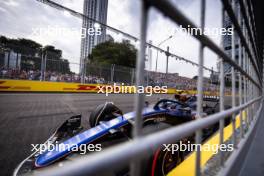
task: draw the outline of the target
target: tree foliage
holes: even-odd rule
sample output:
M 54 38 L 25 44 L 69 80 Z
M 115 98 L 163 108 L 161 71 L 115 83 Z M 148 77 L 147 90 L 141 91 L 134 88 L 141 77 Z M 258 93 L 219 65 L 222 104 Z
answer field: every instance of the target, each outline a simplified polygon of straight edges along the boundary
M 91 54 L 89 57 L 90 62 L 94 64 L 113 64 L 120 65 L 128 67 L 133 67 L 134 69 L 136 62 L 136 58 L 137 52 L 136 48 L 127 41 L 123 41 L 122 43 L 119 43 L 111 41 L 107 41 L 98 45 L 93 49 Z
M 54 46 L 50 45 L 43 46 L 40 44 L 32 40 L 23 38 L 14 39 L 5 37 L 6 36 L 0 36 L 0 46 L 8 50 L 11 50 L 22 55 L 21 60 L 21 69 L 26 69 L 24 70 L 32 69 L 36 69 L 40 70 L 41 66 L 41 57 L 42 53 L 48 54 L 47 55 L 46 69 L 51 71 L 55 71 L 63 73 L 70 73 L 70 69 L 68 60 L 62 59 L 62 50 L 56 49 Z

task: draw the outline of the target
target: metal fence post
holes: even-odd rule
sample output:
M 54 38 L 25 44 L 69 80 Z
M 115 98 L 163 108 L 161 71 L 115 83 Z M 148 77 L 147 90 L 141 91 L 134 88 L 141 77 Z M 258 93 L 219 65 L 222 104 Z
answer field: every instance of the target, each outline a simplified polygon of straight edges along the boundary
M 84 81 L 85 77 L 84 79 L 85 74 L 84 76 L 85 73 L 84 72 L 84 68 L 85 62 L 84 64 L 85 59 L 83 57 L 82 60 L 81 65 L 80 76 L 81 80 L 80 80 L 83 85 Z
M 47 59 L 48 51 L 45 52 L 44 62 L 43 75 L 43 81 L 47 80 L 46 79 L 46 75 L 47 69 L 46 71 L 47 67 L 46 69 L 47 63 Z
M 114 81 L 114 76 L 115 68 L 115 64 L 112 64 L 111 67 L 111 83 L 115 82 Z
M 135 84 L 134 83 L 134 75 L 135 73 L 134 68 L 131 68 L 131 72 L 130 70 L 131 74 L 131 85 Z
M 247 78 L 246 85 L 246 101 L 249 101 L 249 95 L 248 97 L 249 88 L 249 84 L 250 80 L 248 79 Z M 246 72 L 249 73 L 249 66 L 248 68 L 249 62 L 248 54 L 246 51 Z M 250 119 L 249 108 L 247 108 L 246 111 L 248 123 L 248 128 L 250 125 Z
M 43 80 L 44 76 L 44 51 L 42 48 L 41 53 L 41 74 L 40 81 L 43 81 L 44 79 Z
M 136 65 L 136 87 L 144 85 L 144 76 L 145 60 L 145 54 L 146 50 L 145 49 L 146 45 L 147 27 L 149 5 L 146 0 L 142 0 L 141 3 L 141 8 L 140 10 L 141 14 L 140 35 L 140 44 Z M 133 132 L 134 141 L 139 139 L 141 135 L 142 121 L 142 112 L 145 94 L 136 93 L 135 96 L 134 106 L 135 108 L 135 122 Z M 136 176 L 140 175 L 140 160 L 135 158 L 132 162 L 131 167 L 130 166 L 131 174 L 132 176 Z
M 224 68 L 224 64 L 223 59 L 221 59 L 220 64 L 220 112 L 224 111 L 224 105 L 225 89 L 224 91 L 225 87 Z M 220 146 L 224 141 L 224 119 L 220 119 L 219 123 L 220 129 L 219 127 L 220 131 L 220 141 L 219 139 Z M 224 155 L 223 151 L 220 151 L 220 164 L 223 168 L 224 164 Z
M 144 75 L 145 55 L 146 38 L 147 32 L 147 20 L 148 10 L 148 6 L 145 0 L 142 0 L 141 15 L 140 35 L 140 48 L 139 53 L 137 58 L 136 77 L 136 86 L 140 86 L 144 85 L 144 77 L 141 75 Z M 144 98 L 144 94 L 140 94 L 138 93 L 136 94 L 135 95 L 135 105 L 134 103 L 136 113 L 134 133 L 134 137 L 136 138 L 140 136 L 141 134 L 142 118 L 142 113 Z
M 222 58 L 220 58 L 220 72 L 219 77 L 220 81 L 220 88 L 219 92 L 220 96 L 220 112 L 224 111 L 224 106 L 225 88 L 225 79 L 224 66 L 224 62 Z M 219 139 L 219 144 L 221 145 L 224 141 L 224 119 L 220 119 L 219 124 L 219 134 L 220 132 Z M 224 155 L 223 151 L 220 151 L 220 166 L 223 167 L 224 165 Z M 221 12 L 222 19 L 222 25 L 224 25 L 225 12 L 224 8 L 221 9 L 222 13 Z M 224 41 L 222 36 L 222 40 L 221 42 L 222 46 L 220 47 L 224 48 L 223 43 Z
M 168 69 L 169 55 L 169 46 L 167 46 L 166 60 L 166 74 L 168 74 Z
M 246 84 L 247 86 L 247 80 L 246 76 L 243 76 L 243 103 L 247 102 L 246 101 L 246 95 L 247 89 Z M 242 66 L 243 70 L 247 71 L 246 70 L 246 50 L 244 45 L 243 47 L 243 68 Z M 244 109 L 245 124 L 246 130 L 248 127 L 248 117 L 245 110 Z M 243 35 L 246 36 L 245 33 L 245 20 L 243 20 L 242 25 L 243 31 Z
M 242 105 L 242 75 L 239 71 L 238 73 L 239 79 L 239 105 Z M 239 53 L 238 52 L 239 65 L 240 67 L 244 67 L 242 65 L 242 47 L 241 40 L 239 37 L 239 47 L 238 45 Z M 243 122 L 242 111 L 239 112 L 240 126 L 240 138 L 244 137 L 243 136 Z M 238 8 L 238 17 L 240 26 L 242 26 L 241 23 L 242 25 L 240 13 L 240 8 Z
M 203 105 L 202 107 L 203 101 L 203 74 L 204 56 L 204 46 L 201 42 L 199 48 L 199 58 L 198 75 L 197 92 L 198 96 L 197 105 L 197 114 L 198 114 L 197 119 L 198 121 L 201 117 L 202 119 L 203 109 Z M 195 135 L 195 143 L 198 144 L 197 146 L 195 165 L 195 174 L 196 176 L 200 176 L 201 174 L 201 149 L 199 144 L 201 144 L 202 140 L 202 129 L 198 130 L 197 130 Z M 205 21 L 205 20 L 206 0 L 201 0 L 201 9 L 200 13 L 201 15 L 200 20 L 201 26 L 201 30 L 204 31 Z M 168 63 L 168 58 L 167 61 Z
M 235 68 L 233 67 L 231 67 L 231 71 L 232 85 L 232 107 L 233 109 L 236 105 L 235 98 L 236 100 L 236 81 Z M 236 148 L 236 135 L 235 131 L 236 129 L 236 125 L 235 120 L 236 122 L 236 118 L 235 114 L 232 114 L 232 128 L 233 132 L 232 139 L 232 143 L 234 144 L 234 148 Z M 232 50 L 232 55 L 231 59 L 232 57 L 233 61 L 235 61 L 235 57 L 236 51 L 235 53 L 236 48 L 235 39 L 236 34 L 235 32 L 232 36 L 232 42 L 231 46 Z M 234 10 L 235 8 L 235 1 L 233 0 L 232 2 L 232 6 Z M 234 28 L 234 24 L 232 22 L 232 28 Z

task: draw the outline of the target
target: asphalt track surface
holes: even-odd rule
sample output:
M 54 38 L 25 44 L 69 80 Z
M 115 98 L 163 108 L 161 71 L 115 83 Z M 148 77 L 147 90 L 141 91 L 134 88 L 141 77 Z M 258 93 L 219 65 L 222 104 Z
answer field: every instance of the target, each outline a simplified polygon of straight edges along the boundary
M 15 167 L 24 159 L 31 154 L 32 144 L 40 144 L 44 142 L 64 120 L 68 119 L 71 115 L 82 114 L 82 124 L 84 128 L 89 128 L 89 114 L 100 104 L 109 101 L 114 102 L 124 112 L 133 111 L 134 103 L 134 95 L 130 94 L 124 94 L 120 95 L 118 94 L 106 96 L 102 94 L 55 94 L 22 93 L 11 93 L 5 94 L 1 93 L 0 96 L 0 176 L 7 176 L 12 174 Z M 171 98 L 173 95 L 153 95 L 145 99 L 151 103 L 155 103 L 160 98 Z

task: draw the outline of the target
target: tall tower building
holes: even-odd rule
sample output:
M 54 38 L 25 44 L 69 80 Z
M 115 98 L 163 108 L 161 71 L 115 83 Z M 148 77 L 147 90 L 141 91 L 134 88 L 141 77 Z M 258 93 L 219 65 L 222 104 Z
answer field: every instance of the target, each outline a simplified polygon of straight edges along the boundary
M 238 63 L 239 45 L 238 45 L 239 43 L 237 34 L 234 31 L 235 39 L 235 48 L 232 48 L 232 37 L 231 35 L 227 35 L 223 36 L 223 44 L 224 50 L 228 56 L 232 57 L 232 50 L 235 50 L 235 62 Z M 231 20 L 227 14 L 225 12 L 224 21 L 223 27 L 227 29 L 232 27 L 232 23 Z M 230 75 L 231 73 L 231 65 L 227 63 L 224 63 L 224 70 L 225 74 Z M 234 0 L 236 5 L 234 10 L 236 15 L 237 15 L 239 6 L 238 0 Z M 232 2 L 233 1 L 229 0 L 230 2 L 231 4 Z
M 83 21 L 82 28 L 86 30 L 86 35 L 81 39 L 81 43 L 80 64 L 80 73 L 82 69 L 83 70 L 84 63 L 84 59 L 87 59 L 92 50 L 96 45 L 105 41 L 106 39 L 106 30 L 103 26 L 99 26 L 92 21 L 87 19 L 88 18 L 84 18 Z M 83 14 L 104 24 L 108 23 L 107 22 L 107 16 L 108 0 L 84 0 L 83 9 Z M 90 34 L 88 34 L 88 31 L 91 31 L 92 27 L 95 31 L 98 29 L 96 28 L 100 28 L 100 35 L 96 35 L 96 31 L 95 33 L 94 31 L 94 35 Z
M 145 68 L 147 70 L 152 71 L 152 48 L 150 47 L 148 47 L 147 51 L 147 55 L 146 59 Z M 150 39 L 149 43 L 152 44 L 152 42 Z

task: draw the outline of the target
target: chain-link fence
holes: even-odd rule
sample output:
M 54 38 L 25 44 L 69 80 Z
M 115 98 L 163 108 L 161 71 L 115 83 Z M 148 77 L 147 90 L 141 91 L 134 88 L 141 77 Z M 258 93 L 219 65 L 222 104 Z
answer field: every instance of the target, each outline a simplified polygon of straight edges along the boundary
M 64 82 L 87 83 L 109 84 L 118 83 L 116 84 L 135 85 L 135 68 L 112 64 L 98 64 L 90 62 L 85 64 L 85 72 L 83 81 L 79 73 L 80 67 L 79 63 L 71 62 L 67 59 L 63 59 L 61 51 L 48 46 L 41 48 L 31 48 L 23 46 L 12 45 L 1 45 L 0 56 L 0 78 L 3 79 L 30 80 L 41 81 Z M 179 73 L 165 73 L 145 70 L 143 75 L 145 82 L 145 86 L 167 86 L 170 88 L 174 88 L 182 90 L 197 90 L 197 77 L 191 78 L 180 76 Z M 204 80 L 204 91 L 216 92 L 217 88 L 218 80 L 214 81 L 208 78 Z M 73 60 L 79 60 L 78 58 Z
M 0 52 L 0 79 L 9 79 L 30 80 L 49 81 L 72 82 L 79 82 L 80 80 L 78 74 L 73 72 L 71 68 L 75 68 L 78 63 L 70 63 L 67 59 L 63 59 L 61 56 L 60 51 L 54 52 L 50 51 L 46 51 L 42 49 L 32 49 L 21 46 L 8 45 L 10 46 L 2 46 Z

